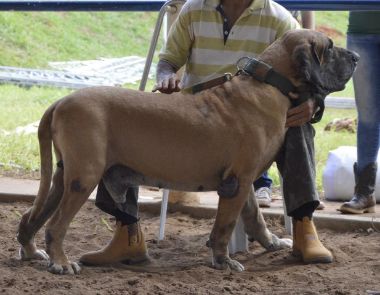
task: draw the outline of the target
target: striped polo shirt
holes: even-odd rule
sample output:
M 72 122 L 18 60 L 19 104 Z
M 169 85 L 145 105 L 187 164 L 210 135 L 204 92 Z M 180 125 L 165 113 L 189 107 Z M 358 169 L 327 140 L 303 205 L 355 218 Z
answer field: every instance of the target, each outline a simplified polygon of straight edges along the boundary
M 182 80 L 183 88 L 187 88 L 199 83 L 218 77 L 227 72 L 235 73 L 237 59 L 246 56 L 254 57 L 260 54 L 269 45 L 287 31 L 291 29 L 299 28 L 299 24 L 287 10 L 272 0 L 253 0 L 251 4 L 242 14 L 229 31 L 225 31 L 225 20 L 220 10 L 220 0 L 187 0 L 182 9 L 177 19 L 173 24 L 169 32 L 168 40 L 160 53 L 159 58 L 168 62 L 178 68 L 185 66 L 184 74 Z M 226 40 L 224 35 L 228 36 Z

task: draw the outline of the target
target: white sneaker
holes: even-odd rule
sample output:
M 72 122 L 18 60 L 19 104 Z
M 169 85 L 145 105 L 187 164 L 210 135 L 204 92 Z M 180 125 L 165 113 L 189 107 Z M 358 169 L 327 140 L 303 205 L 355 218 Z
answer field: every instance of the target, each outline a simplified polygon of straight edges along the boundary
M 270 207 L 270 204 L 272 200 L 272 192 L 270 188 L 266 187 L 262 187 L 255 191 L 255 194 L 259 205 L 259 207 Z

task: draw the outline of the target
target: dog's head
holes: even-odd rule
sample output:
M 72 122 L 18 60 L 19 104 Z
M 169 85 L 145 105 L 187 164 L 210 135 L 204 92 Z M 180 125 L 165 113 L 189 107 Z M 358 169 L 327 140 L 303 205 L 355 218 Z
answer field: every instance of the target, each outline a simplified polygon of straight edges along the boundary
M 293 30 L 289 31 L 281 38 L 273 44 L 273 48 L 269 48 L 270 53 L 269 56 L 275 56 L 278 60 L 272 60 L 272 66 L 276 69 L 279 64 L 279 71 L 292 80 L 298 85 L 305 85 L 312 90 L 313 93 L 325 96 L 332 92 L 343 90 L 347 81 L 351 78 L 360 57 L 354 52 L 334 46 L 333 41 L 324 34 L 316 31 L 303 29 L 301 30 Z

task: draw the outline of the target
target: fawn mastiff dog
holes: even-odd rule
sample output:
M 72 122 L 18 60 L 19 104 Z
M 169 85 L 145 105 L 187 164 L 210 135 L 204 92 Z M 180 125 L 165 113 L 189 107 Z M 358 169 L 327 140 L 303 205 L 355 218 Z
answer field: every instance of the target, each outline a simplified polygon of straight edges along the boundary
M 193 94 L 166 94 L 141 92 L 115 87 L 95 87 L 78 90 L 51 105 L 42 117 L 38 132 L 41 160 L 41 179 L 38 194 L 32 207 L 23 215 L 19 226 L 18 239 L 21 245 L 20 252 L 22 259 L 50 259 L 49 270 L 54 273 L 77 273 L 81 270 L 78 264 L 69 260 L 63 249 L 63 242 L 70 223 L 109 167 L 122 164 L 130 170 L 128 181 L 132 184 L 157 186 L 184 191 L 207 191 L 218 190 L 220 197 L 217 214 L 210 238 L 214 267 L 242 271 L 244 266 L 228 256 L 227 245 L 237 219 L 242 210 L 247 234 L 267 245 L 275 243 L 274 238 L 267 229 L 252 194 L 252 182 L 266 169 L 270 166 L 283 142 L 286 130 L 285 125 L 287 111 L 291 105 L 289 98 L 276 88 L 244 74 L 235 76 L 224 84 Z M 325 97 L 328 93 L 342 89 L 353 73 L 357 60 L 356 54 L 341 48 L 334 47 L 332 41 L 322 33 L 306 30 L 295 30 L 287 33 L 258 57 L 297 87 L 306 89 L 311 93 Z M 46 252 L 36 248 L 34 236 L 49 218 L 46 228 Z M 53 177 L 52 158 L 52 145 L 58 162 Z

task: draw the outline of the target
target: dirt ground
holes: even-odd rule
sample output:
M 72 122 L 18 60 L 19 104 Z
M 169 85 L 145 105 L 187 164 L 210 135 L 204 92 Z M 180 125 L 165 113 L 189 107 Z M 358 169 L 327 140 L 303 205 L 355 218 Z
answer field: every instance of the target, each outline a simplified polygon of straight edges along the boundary
M 180 213 L 170 214 L 166 226 L 166 239 L 158 244 L 156 239 L 160 217 L 143 212 L 141 221 L 152 261 L 145 269 L 132 270 L 123 265 L 118 265 L 103 267 L 83 267 L 81 274 L 73 276 L 64 276 L 54 275 L 46 271 L 47 262 L 25 262 L 18 260 L 18 245 L 16 239 L 16 233 L 21 213 L 31 205 L 27 203 L 0 203 L 0 294 L 164 294 L 356 294 L 372 294 L 366 290 L 380 291 L 380 233 L 373 230 L 359 232 L 337 233 L 325 230 L 320 231 L 320 237 L 328 248 L 332 250 L 336 260 L 332 264 L 304 265 L 290 255 L 290 249 L 268 254 L 259 244 L 251 243 L 249 253 L 235 256 L 247 269 L 241 273 L 233 273 L 215 270 L 210 267 L 210 253 L 205 244 L 213 223 L 212 219 L 194 219 Z M 107 243 L 112 234 L 106 225 L 113 225 L 114 221 L 94 207 L 93 202 L 89 202 L 81 210 L 72 223 L 65 240 L 65 248 L 71 259 L 77 259 L 86 251 L 98 249 Z M 283 226 L 276 220 L 268 220 L 271 229 L 279 235 L 283 235 Z M 38 245 L 43 246 L 43 231 L 37 235 Z

